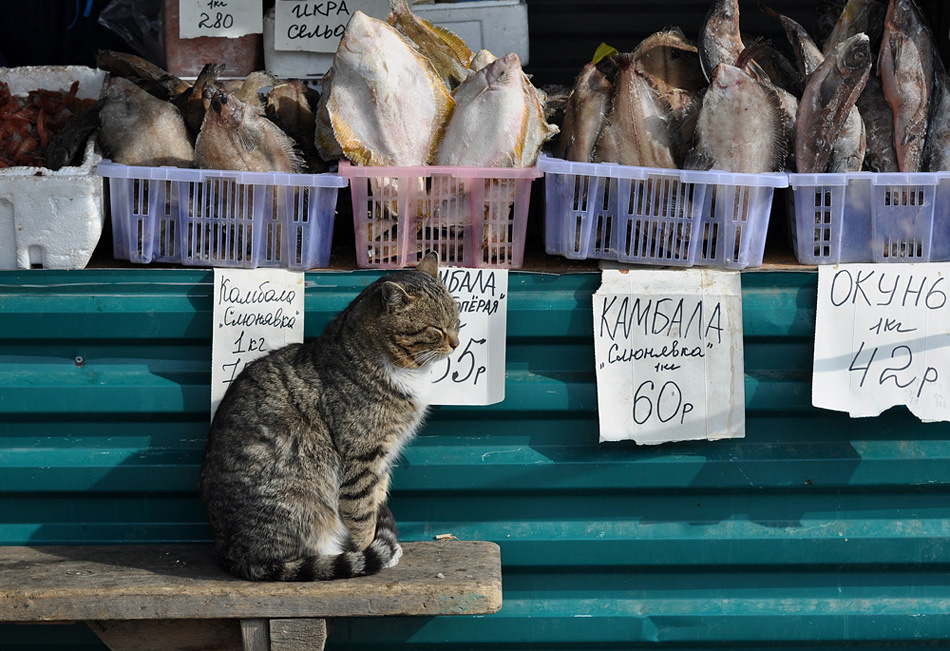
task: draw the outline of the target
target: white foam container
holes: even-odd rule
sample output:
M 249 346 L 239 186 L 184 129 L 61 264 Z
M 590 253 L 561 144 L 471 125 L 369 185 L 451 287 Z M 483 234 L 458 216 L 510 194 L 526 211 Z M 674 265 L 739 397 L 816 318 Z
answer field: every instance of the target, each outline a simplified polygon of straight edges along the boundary
M 514 51 L 518 55 L 523 66 L 528 63 L 529 55 L 528 11 L 525 0 L 472 0 L 468 1 L 410 5 L 414 14 L 434 24 L 445 27 L 462 38 L 473 52 L 484 48 L 499 57 Z M 325 53 L 290 51 L 279 51 L 275 49 L 275 24 L 273 13 L 264 16 L 263 29 L 264 61 L 266 69 L 273 74 L 283 77 L 314 78 L 322 77 L 332 64 L 334 52 Z M 369 13 L 374 17 L 385 20 L 388 15 L 388 3 L 383 3 L 385 9 Z
M 65 167 L 55 171 L 39 167 L 25 166 L 0 169 L 0 269 L 81 269 L 87 265 L 101 236 L 105 220 L 102 178 L 94 171 L 100 159 L 92 138 L 87 144 L 82 164 L 77 167 Z M 75 80 L 79 81 L 78 96 L 85 99 L 99 99 L 105 80 L 105 71 L 79 66 L 36 66 L 13 68 L 0 68 L 0 79 L 6 83 L 14 96 L 23 96 L 36 89 L 67 90 Z

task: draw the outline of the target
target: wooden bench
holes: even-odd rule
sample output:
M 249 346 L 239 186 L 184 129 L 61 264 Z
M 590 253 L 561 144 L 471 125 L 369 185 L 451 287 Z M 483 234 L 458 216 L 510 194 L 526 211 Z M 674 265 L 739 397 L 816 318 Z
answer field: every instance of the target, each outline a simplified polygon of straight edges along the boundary
M 398 565 L 377 575 L 345 580 L 309 583 L 249 582 L 230 577 L 216 566 L 209 544 L 184 544 L 32 547 L 28 546 L 0 547 L 0 622 L 45 623 L 85 621 L 111 649 L 162 650 L 201 648 L 259 650 L 323 649 L 330 617 L 470 615 L 497 613 L 502 603 L 500 550 L 494 543 L 451 540 L 403 543 L 404 554 Z

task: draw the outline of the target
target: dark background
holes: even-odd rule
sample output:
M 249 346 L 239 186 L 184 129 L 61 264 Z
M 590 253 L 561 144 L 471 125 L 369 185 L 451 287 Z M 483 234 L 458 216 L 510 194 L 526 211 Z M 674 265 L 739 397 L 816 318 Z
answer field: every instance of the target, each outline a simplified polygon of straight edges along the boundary
M 695 37 L 712 0 L 598 0 L 587 2 L 576 0 L 528 0 L 530 60 L 526 67 L 536 85 L 569 84 L 602 41 L 622 51 L 630 51 L 646 36 L 667 26 L 677 25 L 691 38 Z M 159 27 L 163 0 L 33 0 L 29 2 L 4 2 L 4 19 L 0 24 L 0 53 L 10 66 L 53 64 L 77 64 L 93 66 L 98 49 L 134 51 L 117 32 L 98 24 L 99 16 L 129 15 L 125 26 L 140 31 L 134 38 L 150 40 L 153 48 L 162 52 Z M 777 21 L 760 11 L 758 1 L 740 0 L 741 23 L 744 33 L 769 38 L 777 47 L 786 48 L 787 41 Z M 793 18 L 814 32 L 816 14 L 821 6 L 835 0 L 771 0 L 768 5 Z M 945 61 L 947 57 L 950 4 L 942 0 L 917 0 L 931 21 Z

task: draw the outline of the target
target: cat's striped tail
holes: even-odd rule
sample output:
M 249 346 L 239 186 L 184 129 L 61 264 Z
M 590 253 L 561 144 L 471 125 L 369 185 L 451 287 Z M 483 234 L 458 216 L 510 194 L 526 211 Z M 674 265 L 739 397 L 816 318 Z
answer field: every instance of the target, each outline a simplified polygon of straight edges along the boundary
M 364 550 L 349 550 L 336 555 L 325 555 L 313 556 L 288 562 L 277 561 L 259 564 L 237 563 L 225 564 L 225 570 L 234 575 L 253 580 L 301 582 L 340 579 L 375 574 L 381 571 L 396 566 L 403 553 L 398 541 L 398 534 L 395 521 L 389 509 L 384 506 L 379 510 L 374 541 Z

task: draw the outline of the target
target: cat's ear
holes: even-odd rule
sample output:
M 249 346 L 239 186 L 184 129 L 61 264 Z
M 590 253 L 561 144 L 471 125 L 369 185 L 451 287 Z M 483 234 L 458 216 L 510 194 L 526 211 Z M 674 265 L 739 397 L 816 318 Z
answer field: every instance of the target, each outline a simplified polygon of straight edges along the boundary
M 437 251 L 429 251 L 418 264 L 416 268 L 417 270 L 422 271 L 431 275 L 434 277 L 438 278 L 439 257 Z
M 382 286 L 382 295 L 384 306 L 390 309 L 399 307 L 409 303 L 411 299 L 405 290 L 397 283 L 390 281 L 385 281 Z

